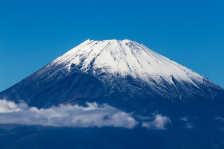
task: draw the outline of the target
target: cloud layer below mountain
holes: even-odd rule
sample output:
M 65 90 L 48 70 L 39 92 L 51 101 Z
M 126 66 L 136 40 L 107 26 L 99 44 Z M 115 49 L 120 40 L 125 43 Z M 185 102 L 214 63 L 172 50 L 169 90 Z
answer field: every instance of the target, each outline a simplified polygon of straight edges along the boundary
M 39 109 L 35 107 L 30 107 L 25 103 L 21 101 L 21 102 L 17 104 L 11 101 L 8 101 L 4 99 L 0 100 L 0 124 L 8 124 L 31 125 L 51 126 L 58 127 L 102 127 L 106 126 L 111 127 L 121 127 L 131 129 L 138 125 L 140 123 L 133 117 L 132 113 L 127 113 L 121 110 L 106 104 L 100 105 L 95 102 L 92 103 L 86 102 L 86 106 L 72 105 L 68 104 L 64 105 L 62 104 L 58 106 L 53 106 L 49 108 L 45 109 Z M 163 130 L 167 128 L 165 126 L 171 122 L 170 118 L 167 117 L 160 114 L 152 114 L 155 115 L 151 118 L 142 116 L 138 116 L 138 119 L 144 117 L 143 121 L 144 120 L 150 120 L 146 122 L 142 122 L 141 126 L 151 129 Z
M 0 124 L 10 124 L 33 125 L 51 126 L 62 127 L 101 127 L 105 126 L 129 128 L 130 129 L 136 126 L 138 123 L 132 116 L 130 113 L 127 113 L 106 104 L 100 105 L 96 103 L 86 103 L 87 105 L 86 107 L 75 105 L 73 106 L 69 104 L 65 105 L 60 105 L 56 107 L 54 106 L 50 108 L 46 109 L 39 109 L 35 107 L 29 107 L 26 103 L 22 102 L 18 104 L 13 103 L 15 102 L 4 100 L 0 100 Z

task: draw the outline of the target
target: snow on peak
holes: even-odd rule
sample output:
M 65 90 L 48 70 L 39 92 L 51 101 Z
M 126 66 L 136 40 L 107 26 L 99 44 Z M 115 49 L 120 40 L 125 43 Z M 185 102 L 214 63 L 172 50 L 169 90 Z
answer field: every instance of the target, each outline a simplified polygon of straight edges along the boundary
M 55 64 L 65 64 L 65 67 L 69 70 L 78 65 L 80 70 L 87 73 L 91 68 L 93 75 L 97 72 L 95 71 L 100 69 L 101 73 L 106 73 L 112 75 L 117 75 L 125 77 L 125 76 L 130 75 L 135 78 L 137 77 L 147 82 L 149 81 L 149 78 L 153 78 L 153 79 L 158 81 L 159 77 L 163 77 L 168 82 L 172 84 L 172 80 L 173 76 L 176 80 L 191 82 L 193 85 L 194 83 L 192 79 L 202 83 L 203 77 L 194 72 L 187 68 L 169 59 L 151 50 L 142 44 L 127 39 L 123 40 L 110 40 L 96 41 L 89 39 L 79 45 L 66 53 L 52 62 Z

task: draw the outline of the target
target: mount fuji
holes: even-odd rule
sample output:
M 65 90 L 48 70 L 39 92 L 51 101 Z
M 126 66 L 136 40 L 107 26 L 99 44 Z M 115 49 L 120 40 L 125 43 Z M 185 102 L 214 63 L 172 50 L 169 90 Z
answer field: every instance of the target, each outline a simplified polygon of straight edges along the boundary
M 114 128 L 87 128 L 82 130 L 72 129 L 71 131 L 83 136 L 82 137 L 91 143 L 92 136 L 88 133 L 101 133 L 104 131 L 112 136 L 121 135 L 117 138 L 125 137 L 124 142 L 130 144 L 125 146 L 117 139 L 99 136 L 93 139 L 99 143 L 95 148 L 135 148 L 175 148 L 224 148 L 224 88 L 217 85 L 206 78 L 191 70 L 151 50 L 142 44 L 128 39 L 122 40 L 111 40 L 95 41 L 89 39 L 56 59 L 41 69 L 13 86 L 0 93 L 0 99 L 6 99 L 15 102 L 17 105 L 22 100 L 30 106 L 44 109 L 60 105 L 79 105 L 86 106 L 86 102 L 95 102 L 101 105 L 106 104 L 126 112 L 133 112 L 133 117 L 140 123 L 132 130 L 128 130 L 119 128 L 119 131 Z M 2 144 L 7 147 L 21 147 L 21 141 L 14 143 Z M 44 130 L 44 133 L 50 136 L 52 132 L 61 132 L 62 130 L 58 128 L 58 130 Z M 19 134 L 29 126 L 23 127 L 10 130 L 8 131 L 15 131 Z M 166 126 L 160 123 L 159 119 L 166 117 Z M 84 148 L 90 148 L 84 142 L 78 145 Z M 71 135 L 69 131 L 65 130 L 62 135 L 67 136 Z M 37 133 L 38 130 L 32 126 L 33 130 L 32 133 Z M 2 136 L 10 137 L 5 131 Z M 160 127 L 154 127 L 152 125 L 156 126 L 163 125 Z M 34 143 L 37 140 L 31 139 Z M 154 128 L 161 128 L 159 130 Z

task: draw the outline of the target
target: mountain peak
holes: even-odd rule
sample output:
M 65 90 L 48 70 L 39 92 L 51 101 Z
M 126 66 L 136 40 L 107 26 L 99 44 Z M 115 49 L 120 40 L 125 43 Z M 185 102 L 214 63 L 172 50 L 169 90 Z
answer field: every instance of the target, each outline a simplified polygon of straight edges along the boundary
M 120 40 L 112 39 L 114 40 L 108 40 L 96 41 L 89 39 L 79 45 L 66 53 L 52 62 L 55 64 L 63 64 L 70 72 L 73 68 L 77 68 L 84 72 L 88 73 L 90 69 L 94 76 L 96 76 L 100 73 L 104 73 L 116 76 L 119 75 L 124 77 L 129 75 L 135 78 L 137 77 L 147 82 L 148 82 L 152 79 L 159 81 L 161 76 L 170 84 L 172 84 L 172 77 L 180 81 L 187 81 L 193 83 L 192 79 L 198 82 L 202 82 L 204 77 L 201 76 L 187 68 L 151 50 L 142 44 L 128 39 Z
M 88 41 L 92 41 L 105 42 L 134 42 L 134 41 L 127 39 L 120 40 L 114 39 L 100 40 L 87 39 L 85 42 Z

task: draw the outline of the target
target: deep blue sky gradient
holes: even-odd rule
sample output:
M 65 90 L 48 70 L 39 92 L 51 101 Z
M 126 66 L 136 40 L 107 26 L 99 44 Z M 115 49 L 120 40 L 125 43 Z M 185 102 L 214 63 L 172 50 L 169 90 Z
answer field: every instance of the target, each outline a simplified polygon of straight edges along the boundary
M 187 0 L 185 1 L 177 0 L 116 0 L 111 1 L 99 0 L 33 0 L 6 0 L 0 2 L 0 91 L 8 88 L 41 68 L 56 58 L 89 38 L 94 40 L 115 39 L 121 40 L 126 39 L 134 40 L 143 44 L 156 52 L 165 56 L 195 71 L 221 86 L 224 87 L 224 4 L 224 0 Z

